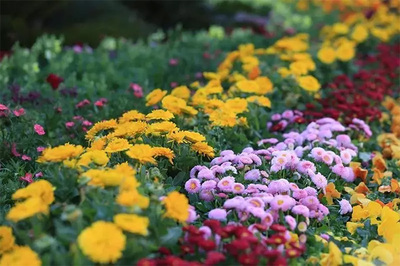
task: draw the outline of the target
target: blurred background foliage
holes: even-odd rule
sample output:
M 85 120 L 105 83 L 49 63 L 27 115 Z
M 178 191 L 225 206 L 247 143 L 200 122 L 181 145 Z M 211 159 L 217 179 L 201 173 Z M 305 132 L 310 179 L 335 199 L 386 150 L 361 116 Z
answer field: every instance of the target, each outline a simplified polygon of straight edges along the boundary
M 130 0 L 54 0 L 50 1 L 38 0 L 0 0 L 1 24 L 1 50 L 9 50 L 16 41 L 22 46 L 30 47 L 41 34 L 46 34 L 64 35 L 65 44 L 70 45 L 78 43 L 86 43 L 95 47 L 105 36 L 122 37 L 134 40 L 144 38 L 160 29 L 164 31 L 180 25 L 186 30 L 195 30 L 207 28 L 211 25 L 217 24 L 226 27 L 248 26 L 255 27 L 265 25 L 273 0 L 184 0 L 178 1 L 144 0 L 140 1 Z

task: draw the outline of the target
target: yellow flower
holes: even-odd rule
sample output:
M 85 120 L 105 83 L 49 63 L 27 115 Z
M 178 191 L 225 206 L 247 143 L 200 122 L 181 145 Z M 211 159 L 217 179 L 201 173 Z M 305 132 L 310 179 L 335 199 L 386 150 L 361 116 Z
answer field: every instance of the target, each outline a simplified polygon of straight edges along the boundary
M 338 247 L 332 242 L 329 242 L 329 253 L 327 254 L 322 254 L 320 264 L 323 266 L 335 266 L 342 265 L 342 253 Z
M 252 80 L 242 80 L 238 82 L 234 85 L 242 92 L 249 93 L 259 93 L 260 89 L 260 88 L 257 82 Z
M 306 75 L 308 72 L 307 65 L 302 62 L 304 61 L 295 61 L 297 62 L 293 62 L 289 65 L 289 69 L 292 74 L 296 76 Z
M 190 91 L 188 87 L 186 86 L 178 86 L 172 90 L 170 95 L 180 98 L 185 99 L 183 100 L 188 100 L 190 96 Z
M 369 212 L 366 210 L 361 207 L 363 206 L 354 206 L 353 209 L 352 217 L 352 221 L 355 222 L 360 220 L 365 219 L 369 216 Z
M 238 97 L 236 98 L 230 99 L 226 101 L 225 106 L 227 108 L 233 112 L 237 114 L 247 111 L 247 102 L 245 99 L 239 98 Z
M 79 145 L 75 145 L 67 143 L 68 144 L 61 145 L 54 148 L 47 148 L 43 151 L 41 156 L 39 157 L 37 161 L 41 163 L 48 162 L 60 162 L 64 160 L 70 159 L 78 156 L 84 151 L 83 147 Z
M 87 148 L 88 151 L 97 150 L 103 150 L 104 146 L 105 146 L 106 142 L 105 138 L 102 138 L 98 139 L 92 142 L 90 148 Z
M 33 216 L 40 213 L 47 214 L 49 211 L 49 205 L 47 205 L 38 197 L 31 197 L 20 203 L 18 203 L 13 207 L 11 208 L 6 217 L 9 221 L 17 222 Z
M 163 98 L 167 93 L 167 91 L 159 89 L 155 89 L 146 96 L 146 106 L 151 106 L 156 104 L 162 100 Z
M 337 191 L 334 183 L 331 182 L 326 186 L 325 191 L 325 196 L 327 200 L 329 206 L 333 204 L 333 198 L 340 198 L 341 194 Z
M 122 124 L 118 124 L 114 130 L 115 131 L 107 135 L 107 138 L 120 137 L 129 137 L 133 138 L 138 136 L 137 135 L 143 134 L 146 130 L 148 126 L 149 125 L 145 122 L 141 121 L 137 121 L 133 122 L 126 122 Z
M 163 203 L 165 204 L 166 210 L 165 216 L 176 220 L 183 223 L 184 222 L 188 219 L 189 215 L 189 205 L 188 200 L 185 195 L 180 193 L 176 191 L 173 191 L 164 198 Z
M 343 35 L 348 33 L 349 29 L 347 25 L 343 23 L 335 23 L 333 26 L 332 30 L 337 34 L 339 35 Z
M 267 93 L 272 92 L 273 88 L 273 84 L 269 78 L 264 76 L 260 77 L 257 77 L 255 80 L 259 86 L 259 94 L 262 95 L 266 94 Z
M 163 110 L 153 110 L 152 112 L 146 115 L 146 119 L 149 120 L 163 120 L 167 121 L 173 119 L 174 117 L 174 116 L 171 112 Z
M 153 147 L 154 157 L 157 157 L 162 156 L 168 158 L 169 162 L 172 164 L 173 164 L 173 160 L 175 157 L 174 153 L 171 149 L 163 147 Z
M 30 247 L 26 246 L 16 246 L 12 251 L 5 254 L 3 256 L 0 261 L 0 266 L 6 266 L 15 265 L 15 266 L 19 265 L 40 266 L 42 263 L 37 253 L 34 252 Z
M 315 77 L 308 75 L 308 76 L 297 77 L 297 81 L 300 87 L 307 91 L 314 92 L 320 91 L 319 90 L 321 86 L 317 79 Z
M 0 226 L 0 255 L 10 250 L 14 247 L 15 241 L 15 239 L 12 233 L 12 228 L 7 226 Z
M 97 133 L 103 130 L 107 130 L 115 128 L 117 126 L 117 122 L 115 119 L 111 119 L 111 120 L 102 121 L 95 124 L 86 134 L 85 138 L 89 140 L 92 140 L 96 137 Z
M 364 25 L 360 24 L 358 24 L 354 29 L 351 35 L 351 38 L 358 43 L 362 43 L 363 42 L 367 39 L 368 35 L 368 31 L 366 27 Z
M 36 197 L 40 199 L 44 204 L 51 204 L 54 200 L 54 196 L 53 187 L 50 182 L 46 181 L 48 180 L 41 180 L 37 181 L 30 184 L 27 187 L 19 189 L 12 195 L 13 200 L 32 198 Z
M 189 140 L 188 141 L 193 143 L 205 141 L 207 139 L 201 134 L 196 132 L 188 131 L 181 131 L 184 135 L 185 140 Z
M 120 192 L 117 197 L 116 200 L 117 203 L 123 206 L 130 207 L 134 207 L 136 206 L 142 209 L 144 209 L 148 208 L 150 201 L 148 197 L 142 195 L 136 190 L 126 190 Z
M 145 144 L 137 144 L 133 146 L 126 152 L 128 156 L 139 161 L 142 164 L 149 163 L 153 164 L 157 164 L 155 159 L 153 158 L 154 156 L 154 152 L 153 148 L 149 145 Z
M 161 122 L 157 122 L 150 125 L 149 126 L 147 130 L 147 133 L 150 134 L 157 136 L 161 135 L 160 134 L 173 132 L 178 130 L 178 128 L 175 123 L 168 121 L 163 121 Z
M 334 49 L 331 47 L 322 47 L 318 52 L 317 56 L 320 61 L 325 64 L 331 64 L 335 61 L 336 57 L 336 53 Z
M 77 163 L 78 166 L 87 166 L 92 162 L 98 165 L 104 166 L 105 165 L 109 162 L 109 159 L 106 152 L 102 150 L 90 150 L 92 151 L 88 151 L 81 155 L 81 156 L 78 162 Z
M 114 223 L 123 230 L 132 233 L 141 235 L 145 235 L 144 236 L 148 234 L 149 219 L 147 217 L 143 217 L 133 214 L 118 214 L 114 216 Z
M 342 43 L 337 49 L 336 53 L 337 57 L 340 61 L 348 61 L 354 58 L 355 54 L 355 46 L 353 42 L 347 41 L 343 43 Z
M 124 123 L 132 121 L 138 121 L 145 120 L 145 115 L 141 113 L 136 110 L 130 110 L 132 111 L 125 112 L 118 120 L 119 123 Z
M 105 151 L 108 153 L 113 153 L 126 150 L 130 148 L 132 146 L 126 139 L 120 138 L 114 138 L 109 142 L 104 150 Z
M 346 225 L 348 231 L 352 234 L 354 234 L 357 228 L 360 228 L 358 227 L 363 228 L 364 226 L 364 224 L 362 223 L 347 222 Z
M 116 262 L 118 259 L 122 257 L 122 253 L 125 248 L 126 238 L 122 231 L 113 223 L 101 221 L 97 221 L 90 226 L 86 228 L 82 231 L 78 237 L 78 244 L 83 253 L 87 256 L 94 262 L 103 264 Z
M 271 107 L 271 103 L 270 99 L 264 96 L 251 96 L 247 98 L 247 101 L 250 102 L 258 104 L 259 106 L 266 107 Z
M 212 158 L 215 156 L 214 151 L 214 149 L 205 142 L 197 142 L 191 146 L 191 149 L 197 152 L 198 153 L 206 156 Z

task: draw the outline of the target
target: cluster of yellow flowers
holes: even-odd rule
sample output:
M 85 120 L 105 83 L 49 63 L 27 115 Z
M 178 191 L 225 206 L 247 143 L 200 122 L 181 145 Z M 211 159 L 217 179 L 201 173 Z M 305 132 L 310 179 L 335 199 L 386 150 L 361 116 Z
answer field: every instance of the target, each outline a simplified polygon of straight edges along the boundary
M 247 125 L 247 121 L 245 117 L 238 116 L 248 111 L 248 103 L 254 103 L 260 106 L 267 107 L 271 107 L 271 102 L 265 95 L 272 91 L 273 85 L 269 78 L 265 76 L 260 76 L 261 72 L 259 66 L 260 62 L 256 55 L 264 54 L 264 49 L 255 49 L 253 44 L 245 44 L 239 46 L 238 50 L 229 52 L 218 68 L 216 72 L 206 72 L 202 74 L 209 81 L 202 87 L 199 82 L 192 83 L 191 86 L 195 91 L 193 95 L 187 86 L 180 86 L 173 89 L 169 95 L 160 89 L 153 90 L 146 98 L 146 106 L 153 106 L 161 103 L 161 107 L 176 115 L 180 115 L 185 114 L 189 116 L 194 116 L 200 111 L 204 113 L 208 116 L 212 126 L 227 127 L 233 127 L 236 125 Z M 225 92 L 221 82 L 226 82 L 230 84 L 230 88 Z M 242 63 L 238 70 L 233 68 L 236 62 Z
M 298 10 L 309 10 L 310 6 L 313 5 L 317 6 L 325 12 L 329 13 L 336 10 L 340 10 L 340 12 L 344 14 L 353 12 L 355 10 L 360 10 L 367 11 L 376 9 L 382 6 L 383 4 L 381 0 L 328 0 L 330 1 L 322 0 L 288 0 L 291 2 L 295 2 Z M 400 10 L 400 2 L 397 0 L 389 0 L 385 1 L 390 8 L 395 8 Z
M 341 22 L 331 25 L 327 25 L 322 28 L 320 33 L 323 40 L 321 47 L 317 55 L 320 61 L 326 64 L 331 64 L 337 60 L 346 62 L 354 58 L 356 52 L 355 47 L 359 44 L 365 42 L 369 36 L 373 36 L 381 41 L 386 42 L 390 40 L 393 35 L 400 33 L 400 16 L 390 11 L 388 6 L 381 5 L 373 14 L 371 18 L 367 19 L 363 13 L 359 12 L 350 14 Z

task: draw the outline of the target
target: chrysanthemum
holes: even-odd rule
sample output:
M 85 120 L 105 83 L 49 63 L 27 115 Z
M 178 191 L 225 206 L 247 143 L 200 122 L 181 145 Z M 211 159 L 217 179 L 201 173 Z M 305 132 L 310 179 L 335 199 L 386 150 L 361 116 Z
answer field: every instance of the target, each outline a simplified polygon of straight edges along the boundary
M 146 106 L 151 106 L 156 104 L 161 101 L 163 97 L 167 94 L 167 91 L 159 89 L 155 89 L 146 96 Z
M 225 209 L 217 208 L 212 210 L 211 210 L 208 215 L 208 218 L 216 220 L 225 221 L 227 216 L 227 213 Z
M 39 157 L 37 161 L 41 163 L 46 162 L 61 162 L 61 161 L 77 157 L 78 156 L 84 151 L 83 147 L 79 145 L 75 145 L 67 143 L 63 145 L 62 145 L 52 148 L 47 148 L 43 151 L 41 156 Z
M 114 216 L 114 223 L 123 230 L 132 233 L 141 235 L 145 235 L 144 236 L 148 234 L 149 219 L 147 217 L 143 217 L 133 214 L 118 214 Z
M 12 251 L 9 252 L 5 254 L 1 257 L 0 264 L 1 266 L 12 265 L 21 265 L 38 266 L 42 265 L 42 263 L 37 253 L 36 253 L 28 246 L 15 246 Z
M 164 110 L 153 110 L 152 112 L 146 115 L 146 119 L 149 120 L 163 120 L 168 121 L 174 118 L 174 114 L 171 113 L 171 112 Z
M 297 215 L 301 215 L 305 217 L 309 217 L 310 211 L 307 206 L 301 205 L 297 205 L 295 206 L 291 209 L 291 211 L 292 213 Z
M 93 262 L 102 263 L 113 263 L 122 257 L 122 253 L 125 248 L 126 238 L 122 231 L 113 223 L 101 221 L 98 221 L 83 230 L 78 237 L 78 243 L 82 253 L 89 257 Z
M 220 190 L 224 192 L 230 192 L 232 191 L 232 187 L 235 181 L 234 177 L 230 176 L 229 176 L 222 178 L 218 183 L 217 185 Z
M 171 149 L 163 147 L 153 147 L 154 157 L 160 157 L 158 156 L 166 157 L 169 161 L 172 165 L 173 163 L 173 159 L 175 158 L 175 154 L 174 153 Z
M 185 184 L 185 188 L 188 193 L 192 194 L 196 193 L 200 190 L 201 186 L 200 182 L 199 180 L 195 178 L 190 178 Z
M 276 195 L 272 201 L 270 203 L 272 209 L 275 210 L 279 210 L 286 211 L 293 207 L 294 206 L 296 202 L 292 197 L 285 195 Z
M 124 123 L 132 121 L 138 121 L 136 120 L 142 121 L 140 120 L 145 120 L 146 116 L 145 115 L 141 113 L 136 110 L 130 110 L 132 111 L 125 112 L 118 120 L 119 123 Z
M 97 123 L 88 131 L 87 132 L 85 138 L 88 140 L 92 140 L 96 137 L 97 133 L 103 130 L 108 130 L 116 127 L 117 125 L 117 121 L 114 119 L 110 119 L 112 120 L 102 121 Z
M 12 233 L 12 228 L 7 226 L 0 226 L 0 254 L 2 254 L 10 250 L 14 247 L 15 241 L 15 239 Z
M 165 204 L 166 210 L 165 216 L 176 220 L 180 222 L 184 222 L 188 219 L 189 215 L 189 205 L 188 200 L 185 195 L 182 194 L 176 191 L 173 191 L 164 198 L 163 203 Z
M 122 151 L 127 150 L 132 146 L 128 141 L 128 140 L 121 138 L 114 138 L 109 142 L 104 150 L 108 153 L 113 153 Z
M 153 164 L 157 164 L 156 160 L 153 158 L 155 154 L 153 149 L 150 145 L 144 144 L 137 144 L 133 146 L 126 152 L 127 155 L 133 159 L 137 160 L 142 164 L 149 163 Z
M 191 146 L 191 149 L 197 152 L 198 153 L 206 156 L 212 158 L 215 156 L 214 151 L 214 149 L 205 142 L 197 142 Z

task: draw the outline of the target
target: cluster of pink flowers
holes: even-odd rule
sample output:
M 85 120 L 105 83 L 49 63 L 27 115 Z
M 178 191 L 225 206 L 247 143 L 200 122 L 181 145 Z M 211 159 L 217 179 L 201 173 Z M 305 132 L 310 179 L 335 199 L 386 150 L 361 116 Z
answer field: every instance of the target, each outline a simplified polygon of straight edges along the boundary
M 321 221 L 329 214 L 328 208 L 322 204 L 318 196 L 326 193 L 325 189 L 329 182 L 353 182 L 355 178 L 353 171 L 349 164 L 359 151 L 347 134 L 351 131 L 362 131 L 367 137 L 370 130 L 366 124 L 358 120 L 348 127 L 331 118 L 324 118 L 308 124 L 304 130 L 299 132 L 292 131 L 283 135 L 283 141 L 276 138 L 263 139 L 258 144 L 266 147 L 262 149 L 245 148 L 241 153 L 237 154 L 230 150 L 221 151 L 220 156 L 212 160 L 209 167 L 202 165 L 195 166 L 190 173 L 190 178 L 184 186 L 189 194 L 197 194 L 200 199 L 204 201 L 221 203 L 221 207 L 210 210 L 207 218 L 228 222 L 237 219 L 241 222 L 250 224 L 259 223 L 268 227 L 274 223 L 284 223 L 292 230 L 302 233 L 306 230 L 311 218 Z M 349 201 L 343 200 L 340 203 L 340 213 L 345 214 L 352 211 Z
M 272 132 L 276 132 L 285 130 L 289 125 L 296 124 L 302 124 L 306 121 L 303 116 L 303 113 L 297 110 L 287 110 L 280 114 L 273 114 L 271 117 L 271 121 L 268 122 L 267 125 L 268 130 Z

